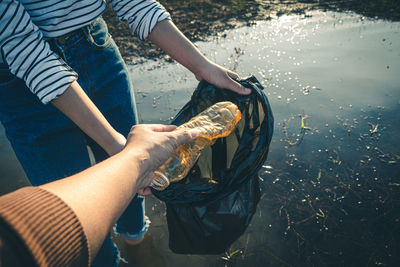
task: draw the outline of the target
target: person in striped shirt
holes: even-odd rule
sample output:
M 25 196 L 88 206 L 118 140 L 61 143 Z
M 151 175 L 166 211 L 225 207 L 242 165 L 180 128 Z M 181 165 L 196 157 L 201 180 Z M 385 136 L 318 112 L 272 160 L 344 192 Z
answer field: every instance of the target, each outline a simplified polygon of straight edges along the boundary
M 0 119 L 6 131 L 7 136 L 32 185 L 39 185 L 78 173 L 91 165 L 86 146 L 90 147 L 97 162 L 117 153 L 124 147 L 131 126 L 138 122 L 133 90 L 126 66 L 101 17 L 107 3 L 102 0 L 0 0 Z M 168 13 L 159 3 L 153 0 L 109 0 L 108 4 L 113 9 L 120 20 L 126 22 L 135 34 L 141 39 L 148 39 L 192 72 L 198 80 L 205 80 L 219 87 L 229 89 L 241 94 L 249 94 L 250 90 L 245 88 L 234 80 L 239 75 L 210 61 L 175 27 Z M 142 241 L 150 222 L 144 214 L 144 201 L 142 196 L 136 196 L 118 221 L 116 230 L 127 243 L 133 245 Z M 119 261 L 118 248 L 107 238 L 91 266 L 117 266 Z

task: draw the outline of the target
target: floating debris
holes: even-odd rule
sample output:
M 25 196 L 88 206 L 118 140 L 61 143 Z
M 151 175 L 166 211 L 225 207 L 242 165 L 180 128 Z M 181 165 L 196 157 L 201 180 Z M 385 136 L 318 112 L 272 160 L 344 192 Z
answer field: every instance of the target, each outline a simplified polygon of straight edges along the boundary
M 323 212 L 320 208 L 316 214 L 317 217 L 320 217 L 325 218 L 326 216 L 324 212 Z
M 373 125 L 375 124 L 369 123 L 368 124 L 370 125 L 371 129 L 368 131 L 370 131 L 370 135 L 374 135 L 373 134 L 378 132 L 378 128 L 379 124 Z
M 239 249 L 236 250 L 230 253 L 226 252 L 225 253 L 225 257 L 221 257 L 222 260 L 226 261 L 230 261 L 234 255 L 238 254 L 236 253 L 242 254 L 243 252 Z
M 147 93 L 142 90 L 137 90 L 136 92 L 142 96 L 140 97 L 144 97 L 143 98 L 148 96 L 148 93 Z
M 288 134 L 288 121 L 287 123 L 283 123 L 283 131 L 286 137 L 286 140 L 290 147 L 291 146 L 299 145 L 302 141 L 307 130 L 311 130 L 311 128 L 306 125 L 305 119 L 309 118 L 307 117 L 309 116 L 304 113 L 304 109 L 303 109 L 301 114 L 297 114 L 300 118 L 301 127 L 299 135 L 298 133 L 295 141 L 291 141 L 290 139 L 291 139 Z

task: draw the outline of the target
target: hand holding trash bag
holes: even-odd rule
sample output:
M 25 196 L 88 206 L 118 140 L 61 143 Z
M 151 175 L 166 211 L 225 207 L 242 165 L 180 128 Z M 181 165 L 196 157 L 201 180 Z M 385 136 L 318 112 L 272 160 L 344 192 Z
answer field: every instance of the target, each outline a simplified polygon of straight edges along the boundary
M 173 120 L 171 124 L 182 125 L 204 110 L 218 102 L 229 101 L 235 104 L 240 110 L 242 117 L 234 131 L 227 137 L 217 139 L 214 145 L 204 149 L 196 163 L 185 178 L 177 182 L 171 183 L 164 191 L 151 190 L 155 196 L 166 203 L 169 234 L 169 245 L 171 250 L 177 253 L 192 254 L 218 254 L 224 252 L 246 229 L 256 209 L 260 196 L 258 172 L 267 157 L 269 146 L 273 131 L 273 115 L 267 97 L 263 92 L 263 88 L 254 76 L 238 81 L 243 87 L 251 88 L 252 93 L 248 95 L 241 95 L 229 90 L 218 88 L 204 81 L 199 84 L 188 103 L 181 110 Z
M 206 66 L 201 69 L 200 74 L 196 74 L 196 79 L 200 81 L 206 81 L 209 83 L 214 85 L 219 88 L 226 88 L 230 90 L 239 94 L 247 95 L 251 93 L 251 90 L 240 84 L 237 80 L 241 80 L 238 74 L 232 71 L 222 67 L 214 63 L 210 62 Z
M 148 39 L 155 44 L 174 59 L 191 71 L 199 81 L 205 81 L 218 87 L 219 88 L 225 88 L 234 92 L 245 95 L 250 94 L 251 90 L 238 83 L 239 78 L 238 74 L 223 67 L 209 60 L 198 50 L 196 46 L 187 39 L 176 27 L 170 20 L 165 20 L 157 24 L 158 25 L 152 31 Z

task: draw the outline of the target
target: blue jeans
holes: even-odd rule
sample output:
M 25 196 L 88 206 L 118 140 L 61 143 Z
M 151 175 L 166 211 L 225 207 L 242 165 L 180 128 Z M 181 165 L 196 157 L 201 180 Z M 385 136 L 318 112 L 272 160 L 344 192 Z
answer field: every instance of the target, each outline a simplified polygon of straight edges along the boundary
M 32 185 L 39 185 L 78 173 L 90 166 L 87 145 L 91 148 L 98 163 L 108 157 L 105 151 L 90 138 L 81 131 L 72 121 L 51 105 L 43 105 L 36 96 L 32 94 L 23 81 L 12 75 L 9 71 L 7 65 L 1 64 L 0 69 L 0 119 L 6 131 L 7 136 Z M 53 50 L 60 55 L 73 70 L 79 74 L 78 82 L 87 94 L 114 128 L 125 136 L 129 133 L 131 126 L 137 123 L 135 100 L 128 72 L 116 45 L 108 33 L 106 23 L 99 17 L 91 25 L 74 32 L 66 37 L 48 40 Z M 136 196 L 117 223 L 116 231 L 125 239 L 136 240 L 141 238 L 148 229 L 149 222 L 144 213 L 144 199 L 140 196 Z M 108 236 L 91 266 L 117 266 L 119 262 L 119 251 Z

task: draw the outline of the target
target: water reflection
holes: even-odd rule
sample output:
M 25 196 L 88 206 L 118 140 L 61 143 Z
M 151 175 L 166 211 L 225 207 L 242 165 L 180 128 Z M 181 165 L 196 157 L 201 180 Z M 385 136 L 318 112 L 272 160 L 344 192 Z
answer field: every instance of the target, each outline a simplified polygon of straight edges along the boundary
M 399 116 L 400 104 L 400 24 L 379 20 L 367 20 L 350 13 L 329 13 L 315 13 L 311 16 L 285 16 L 252 26 L 224 32 L 208 41 L 196 43 L 211 59 L 236 71 L 242 75 L 255 74 L 266 89 L 275 117 L 275 131 L 268 160 L 260 172 L 262 183 L 262 198 L 251 225 L 246 232 L 232 247 L 227 255 L 205 256 L 175 255 L 168 250 L 168 239 L 164 206 L 156 199 L 150 198 L 146 205 L 153 222 L 151 230 L 158 247 L 171 266 L 296 266 L 379 265 L 394 266 L 399 259 L 400 215 L 397 211 L 400 203 L 400 181 L 398 176 L 400 159 L 398 136 L 400 132 Z M 197 83 L 192 74 L 176 64 L 151 61 L 145 64 L 131 67 L 141 121 L 148 123 L 168 123 L 189 98 Z M 17 172 L 11 170 L 3 174 L 11 185 Z M 11 152 L 2 146 L 2 158 L 9 157 Z M 2 160 L 2 174 L 5 167 Z
M 233 245 L 227 256 L 184 256 L 171 254 L 167 248 L 167 240 L 163 206 L 156 199 L 147 204 L 154 211 L 153 216 L 156 225 L 152 234 L 159 236 L 160 248 L 173 266 L 184 266 L 188 261 L 197 266 L 231 265 L 238 266 L 265 266 L 382 265 L 393 266 L 398 259 L 399 224 L 400 216 L 396 211 L 400 198 L 399 163 L 400 155 L 397 137 L 400 131 L 399 121 L 400 77 L 400 23 L 367 20 L 355 15 L 339 13 L 315 13 L 312 17 L 288 16 L 266 22 L 260 22 L 253 26 L 225 32 L 207 42 L 201 42 L 197 45 L 213 60 L 244 75 L 254 73 L 266 88 L 276 120 L 275 132 L 268 160 L 260 172 L 263 196 L 258 211 L 245 235 Z M 165 64 L 150 62 L 144 66 L 133 67 L 132 72 L 136 85 L 146 93 L 147 97 L 137 96 L 143 122 L 167 122 L 189 98 L 192 90 L 197 84 L 191 74 L 175 64 Z

